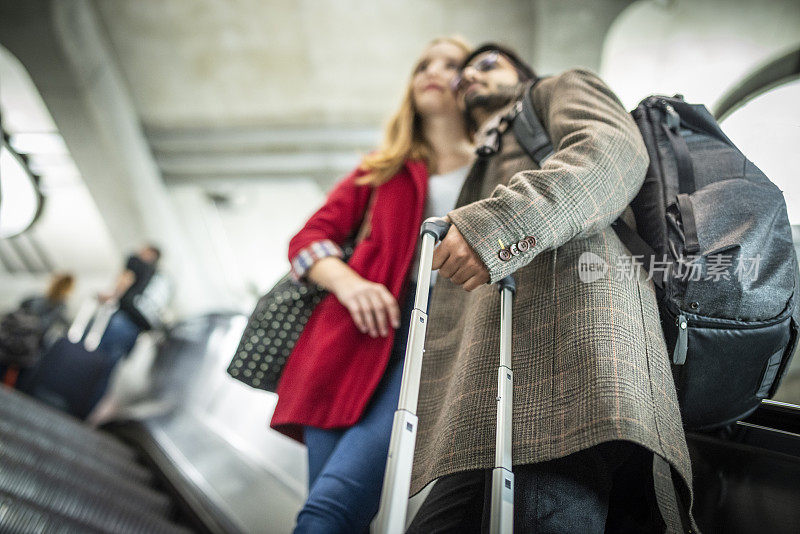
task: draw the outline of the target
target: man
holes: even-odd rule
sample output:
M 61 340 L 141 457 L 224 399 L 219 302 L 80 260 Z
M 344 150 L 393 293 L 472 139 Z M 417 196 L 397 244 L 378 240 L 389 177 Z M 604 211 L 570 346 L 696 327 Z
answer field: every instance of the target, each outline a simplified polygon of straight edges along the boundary
M 140 332 L 156 327 L 160 319 L 160 315 L 169 298 L 170 290 L 166 279 L 158 272 L 157 267 L 161 254 L 160 250 L 152 244 L 146 244 L 135 254 L 128 257 L 124 271 L 118 277 L 113 292 L 99 295 L 100 302 L 118 301 L 119 308 L 111 317 L 98 347 L 99 350 L 109 355 L 115 362 L 129 353 L 133 348 Z
M 515 479 L 515 528 L 517 532 L 650 532 L 686 530 L 692 519 L 679 516 L 691 501 L 691 467 L 652 285 L 642 270 L 620 278 L 607 275 L 585 283 L 578 274 L 581 256 L 589 252 L 613 267 L 630 255 L 609 225 L 622 213 L 643 182 L 649 159 L 637 128 L 612 91 L 592 73 L 576 69 L 542 80 L 512 51 L 493 43 L 480 47 L 466 59 L 457 91 L 466 113 L 476 127 L 479 156 L 462 189 L 456 208 L 447 215 L 453 226 L 434 253 L 433 266 L 440 274 L 432 294 L 418 410 L 419 426 L 411 494 L 439 478 L 410 528 L 411 532 L 470 532 L 488 526 L 490 483 L 495 451 L 497 368 L 499 361 L 499 292 L 492 284 L 512 273 L 516 279 L 512 347 L 514 380 L 513 455 Z M 523 151 L 505 120 L 525 91 L 531 91 L 533 106 L 555 149 L 540 169 Z

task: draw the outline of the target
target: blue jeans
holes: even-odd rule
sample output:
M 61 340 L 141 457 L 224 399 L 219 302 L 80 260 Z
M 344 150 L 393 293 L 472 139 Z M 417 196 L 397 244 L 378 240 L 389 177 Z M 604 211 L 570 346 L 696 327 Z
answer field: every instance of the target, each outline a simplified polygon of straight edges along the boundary
M 97 348 L 98 351 L 102 352 L 111 358 L 115 364 L 124 357 L 128 355 L 135 345 L 138 336 L 142 329 L 122 310 L 117 310 L 111 317 L 104 333 Z
M 401 313 L 401 327 L 397 330 L 388 367 L 361 420 L 350 428 L 332 430 L 304 427 L 304 435 L 309 457 L 309 496 L 297 519 L 295 533 L 331 534 L 336 533 L 358 534 L 367 531 L 378 510 L 394 414 L 398 402 L 407 336 L 415 289 L 412 283 Z
M 122 310 L 117 310 L 111 317 L 104 333 L 96 350 L 106 355 L 113 363 L 112 369 L 119 360 L 128 355 L 133 348 L 142 329 Z M 100 380 L 93 396 L 92 405 L 96 405 L 105 393 L 110 379 L 110 372 Z
M 358 534 L 367 530 L 378 509 L 390 439 L 394 411 L 397 407 L 402 374 L 402 360 L 392 364 L 375 394 L 367 411 L 360 421 L 350 428 L 337 430 L 323 430 L 306 426 L 304 436 L 308 448 L 310 489 L 308 498 L 297 519 L 294 533 L 337 533 Z

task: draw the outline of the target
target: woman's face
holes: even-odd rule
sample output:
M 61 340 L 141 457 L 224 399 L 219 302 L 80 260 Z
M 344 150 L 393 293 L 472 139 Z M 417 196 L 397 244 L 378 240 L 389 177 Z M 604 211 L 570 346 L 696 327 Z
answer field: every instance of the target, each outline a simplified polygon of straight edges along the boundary
M 447 41 L 434 44 L 427 49 L 418 62 L 412 78 L 412 91 L 414 104 L 418 114 L 424 117 L 436 114 L 449 113 L 455 114 L 459 113 L 455 97 L 450 86 L 458 71 L 458 67 L 466 56 L 465 50 L 456 45 Z

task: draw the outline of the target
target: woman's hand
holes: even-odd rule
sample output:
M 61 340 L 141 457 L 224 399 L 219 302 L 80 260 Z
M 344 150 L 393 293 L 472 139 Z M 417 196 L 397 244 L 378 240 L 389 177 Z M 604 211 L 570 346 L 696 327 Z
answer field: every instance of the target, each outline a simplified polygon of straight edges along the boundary
M 317 261 L 309 268 L 308 277 L 311 281 L 321 286 L 336 296 L 340 303 L 348 309 L 354 322 L 362 333 L 367 333 L 374 338 L 380 335 L 384 337 L 388 335 L 388 323 L 394 328 L 400 327 L 400 312 L 398 303 L 393 296 L 384 285 L 366 280 L 357 273 L 339 258 L 334 256 L 328 256 Z
M 395 329 L 400 326 L 400 312 L 398 303 L 393 296 L 384 285 L 366 280 L 353 272 L 353 276 L 344 277 L 335 283 L 331 290 L 342 305 L 348 309 L 354 322 L 362 333 L 367 333 L 374 338 L 379 334 L 383 337 L 388 336 L 388 323 Z

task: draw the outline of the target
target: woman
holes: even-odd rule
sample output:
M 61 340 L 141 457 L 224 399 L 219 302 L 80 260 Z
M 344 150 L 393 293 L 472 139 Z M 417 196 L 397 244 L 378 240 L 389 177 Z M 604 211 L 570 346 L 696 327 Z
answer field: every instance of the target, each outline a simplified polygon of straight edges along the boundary
M 23 301 L 16 310 L 6 315 L 0 322 L 0 375 L 4 384 L 12 387 L 23 379 L 38 362 L 43 350 L 49 346 L 61 330 L 65 330 L 68 323 L 65 317 L 66 301 L 74 289 L 75 281 L 73 275 L 66 273 L 56 273 L 52 277 L 45 295 L 32 297 Z
M 442 216 L 454 206 L 474 153 L 462 116 L 450 88 L 460 63 L 470 50 L 461 39 L 446 38 L 433 41 L 419 58 L 399 109 L 388 123 L 381 149 L 364 158 L 360 166 L 335 186 L 324 204 L 290 242 L 289 255 L 295 277 L 319 284 L 330 292 L 314 311 L 285 368 L 278 389 L 279 399 L 270 426 L 307 444 L 309 457 L 309 497 L 297 518 L 296 532 L 364 532 L 377 512 L 394 411 L 397 407 L 408 326 L 417 276 L 419 227 L 426 216 Z M 360 229 L 368 228 L 367 236 L 357 244 L 348 263 L 342 262 L 340 244 Z

